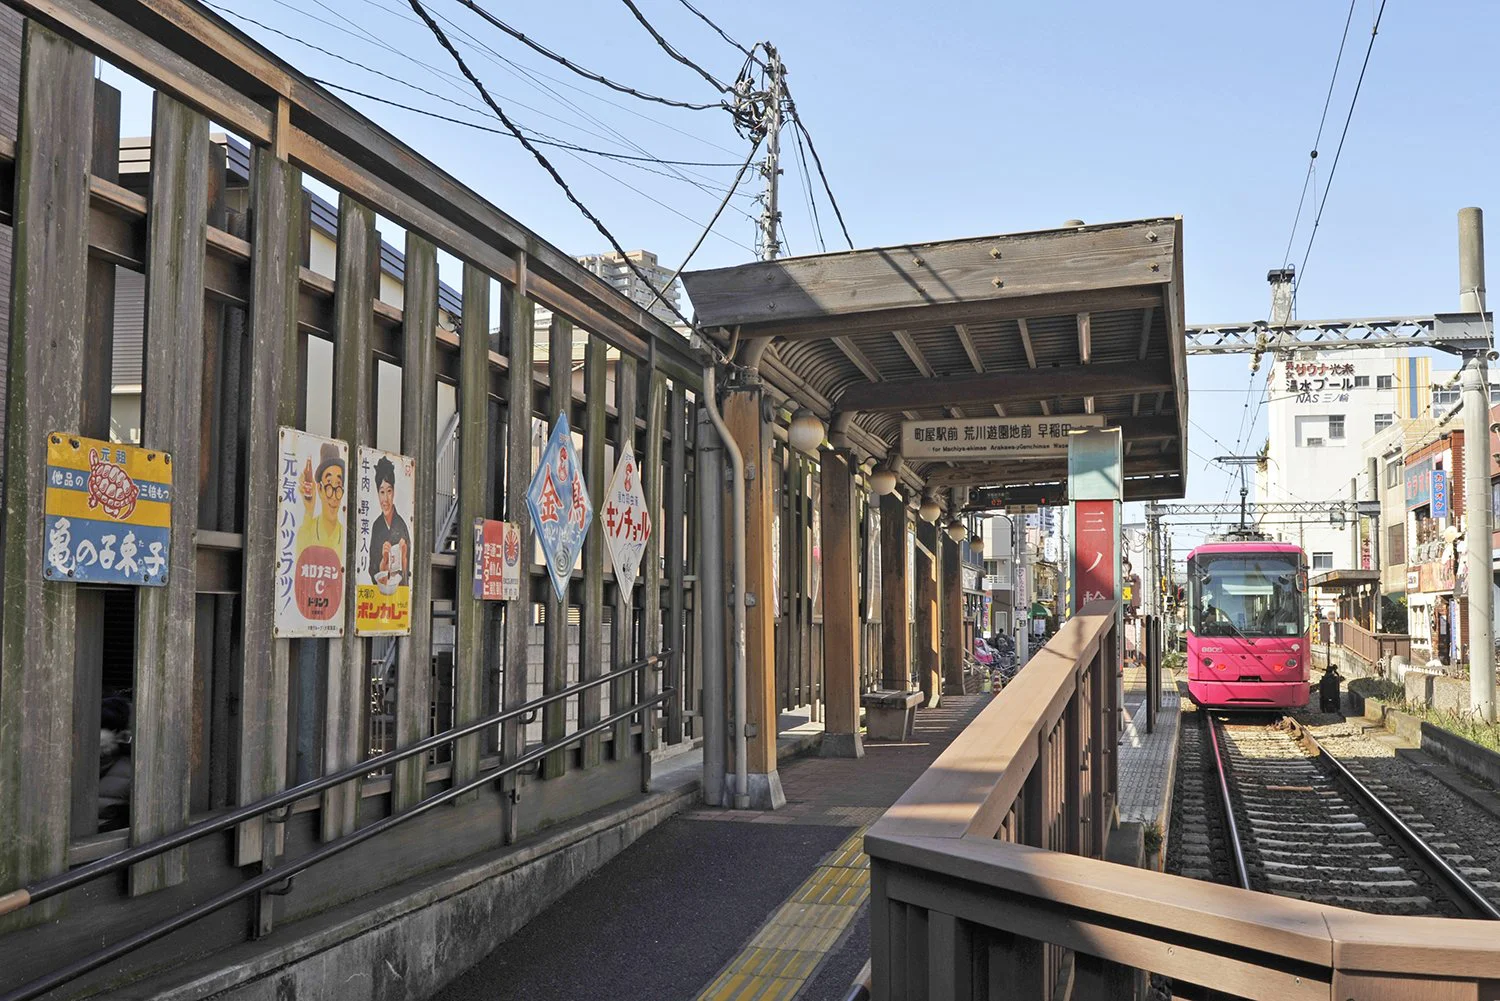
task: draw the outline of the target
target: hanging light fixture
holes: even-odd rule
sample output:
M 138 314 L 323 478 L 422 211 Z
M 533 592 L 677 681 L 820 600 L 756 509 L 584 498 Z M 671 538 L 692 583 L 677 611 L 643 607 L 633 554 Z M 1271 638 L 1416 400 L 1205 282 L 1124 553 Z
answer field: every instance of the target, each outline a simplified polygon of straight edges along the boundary
M 954 519 L 946 526 L 946 533 L 954 542 L 961 542 L 968 536 L 968 528 L 960 519 Z
M 923 499 L 918 511 L 919 518 L 928 523 L 936 523 L 942 512 L 940 505 L 931 495 L 926 495 Z
M 874 495 L 881 496 L 889 495 L 895 492 L 897 485 L 897 475 L 887 462 L 876 466 L 869 478 L 869 488 Z
M 794 448 L 805 453 L 815 453 L 825 438 L 825 429 L 821 420 L 809 408 L 801 407 L 794 412 L 791 420 L 788 437 L 789 444 Z
M 983 553 L 985 544 L 981 535 L 974 535 L 970 540 L 970 549 L 974 554 L 979 555 Z

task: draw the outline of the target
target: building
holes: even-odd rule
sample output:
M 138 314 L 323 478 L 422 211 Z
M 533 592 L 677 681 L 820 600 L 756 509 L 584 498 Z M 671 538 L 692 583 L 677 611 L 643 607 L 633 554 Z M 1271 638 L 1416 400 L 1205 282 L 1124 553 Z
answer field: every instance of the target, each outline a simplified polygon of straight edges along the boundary
M 1448 665 L 1466 660 L 1467 587 L 1461 586 L 1464 518 L 1464 430 L 1455 424 L 1436 430 L 1404 454 L 1404 503 L 1406 524 L 1408 629 L 1414 659 Z
M 1405 453 L 1418 447 L 1430 438 L 1437 422 L 1429 417 L 1401 420 L 1367 439 L 1363 447 L 1367 470 L 1358 479 L 1358 496 L 1363 499 L 1374 499 L 1380 503 L 1380 512 L 1372 521 L 1361 525 L 1361 569 L 1378 569 L 1382 608 L 1376 616 L 1381 631 L 1401 633 L 1407 630 L 1405 610 L 1407 591 L 1407 511 L 1405 505 Z
M 622 256 L 614 252 L 577 257 L 578 262 L 591 272 L 599 276 L 638 305 L 668 325 L 681 328 L 683 323 L 673 310 L 681 308 L 682 289 L 672 270 L 661 265 L 653 251 L 633 250 Z M 544 309 L 537 309 L 534 320 L 538 332 L 544 334 L 550 324 L 551 313 Z M 645 274 L 650 283 L 643 281 L 637 269 Z M 627 260 L 636 266 L 631 267 Z
M 1456 370 L 1435 368 L 1432 358 L 1407 356 L 1400 348 L 1367 350 L 1303 351 L 1273 361 L 1267 384 L 1268 437 L 1264 449 L 1265 463 L 1256 480 L 1257 499 L 1264 502 L 1315 502 L 1368 496 L 1362 493 L 1349 494 L 1361 476 L 1368 476 L 1368 456 L 1362 443 L 1400 422 L 1437 418 L 1459 404 L 1460 387 L 1448 384 Z M 1312 571 L 1363 568 L 1370 555 L 1352 520 L 1317 517 L 1282 529 L 1282 538 L 1300 545 L 1307 553 Z M 1498 393 L 1492 384 L 1492 403 Z

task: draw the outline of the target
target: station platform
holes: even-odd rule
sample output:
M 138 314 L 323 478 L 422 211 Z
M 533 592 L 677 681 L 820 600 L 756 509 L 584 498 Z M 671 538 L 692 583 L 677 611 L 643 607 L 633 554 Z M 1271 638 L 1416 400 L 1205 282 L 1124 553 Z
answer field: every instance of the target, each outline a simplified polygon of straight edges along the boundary
M 863 831 L 889 807 L 987 703 L 990 695 L 948 696 L 937 709 L 919 709 L 912 738 L 902 743 L 868 742 L 862 759 L 803 757 L 782 761 L 780 772 L 788 806 L 775 812 L 736 811 L 700 806 L 689 807 L 646 834 L 435 996 L 446 1001 L 559 1001 L 605 994 L 620 1001 L 682 999 L 841 999 L 868 957 L 867 862 L 860 848 Z M 652 784 L 696 781 L 701 757 L 687 752 L 662 763 Z
M 1171 794 L 1174 782 L 1180 719 L 1180 696 L 1174 676 L 1164 671 L 1161 686 L 1161 701 L 1153 729 L 1148 733 L 1146 704 L 1147 692 L 1145 668 L 1137 665 L 1127 665 L 1124 676 L 1124 729 L 1119 742 L 1119 822 L 1140 824 L 1148 832 L 1154 827 L 1164 846 L 1171 814 Z

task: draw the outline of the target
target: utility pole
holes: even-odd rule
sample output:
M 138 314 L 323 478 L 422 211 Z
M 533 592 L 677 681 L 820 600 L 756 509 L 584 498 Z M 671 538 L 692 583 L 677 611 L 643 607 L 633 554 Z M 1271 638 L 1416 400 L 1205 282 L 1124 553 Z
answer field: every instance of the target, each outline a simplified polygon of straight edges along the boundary
M 767 43 L 763 46 L 767 54 L 766 80 L 768 90 L 765 109 L 766 155 L 762 168 L 765 186 L 760 224 L 760 246 L 762 260 L 775 260 L 781 248 L 778 236 L 780 220 L 778 193 L 781 170 L 779 166 L 779 137 L 783 122 L 784 88 L 784 67 L 775 48 Z
M 1472 711 L 1481 719 L 1493 723 L 1496 718 L 1496 685 L 1493 640 L 1493 595 L 1492 550 L 1493 514 L 1490 501 L 1489 399 L 1487 365 L 1492 346 L 1469 352 L 1462 374 L 1463 408 L 1465 427 L 1465 504 L 1467 509 L 1466 554 L 1469 601 L 1468 637 Z M 1471 207 L 1458 212 L 1459 250 L 1460 312 L 1484 313 L 1485 291 L 1482 209 Z

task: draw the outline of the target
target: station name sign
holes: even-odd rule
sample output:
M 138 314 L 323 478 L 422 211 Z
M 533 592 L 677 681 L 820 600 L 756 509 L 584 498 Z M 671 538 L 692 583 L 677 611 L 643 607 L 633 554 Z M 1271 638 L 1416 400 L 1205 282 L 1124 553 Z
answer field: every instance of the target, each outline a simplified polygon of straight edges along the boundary
M 972 418 L 906 421 L 902 425 L 902 455 L 909 459 L 1007 459 L 1067 457 L 1069 432 L 1075 429 L 1101 427 L 1105 424 L 1103 415 L 1073 415 L 1068 417 Z

